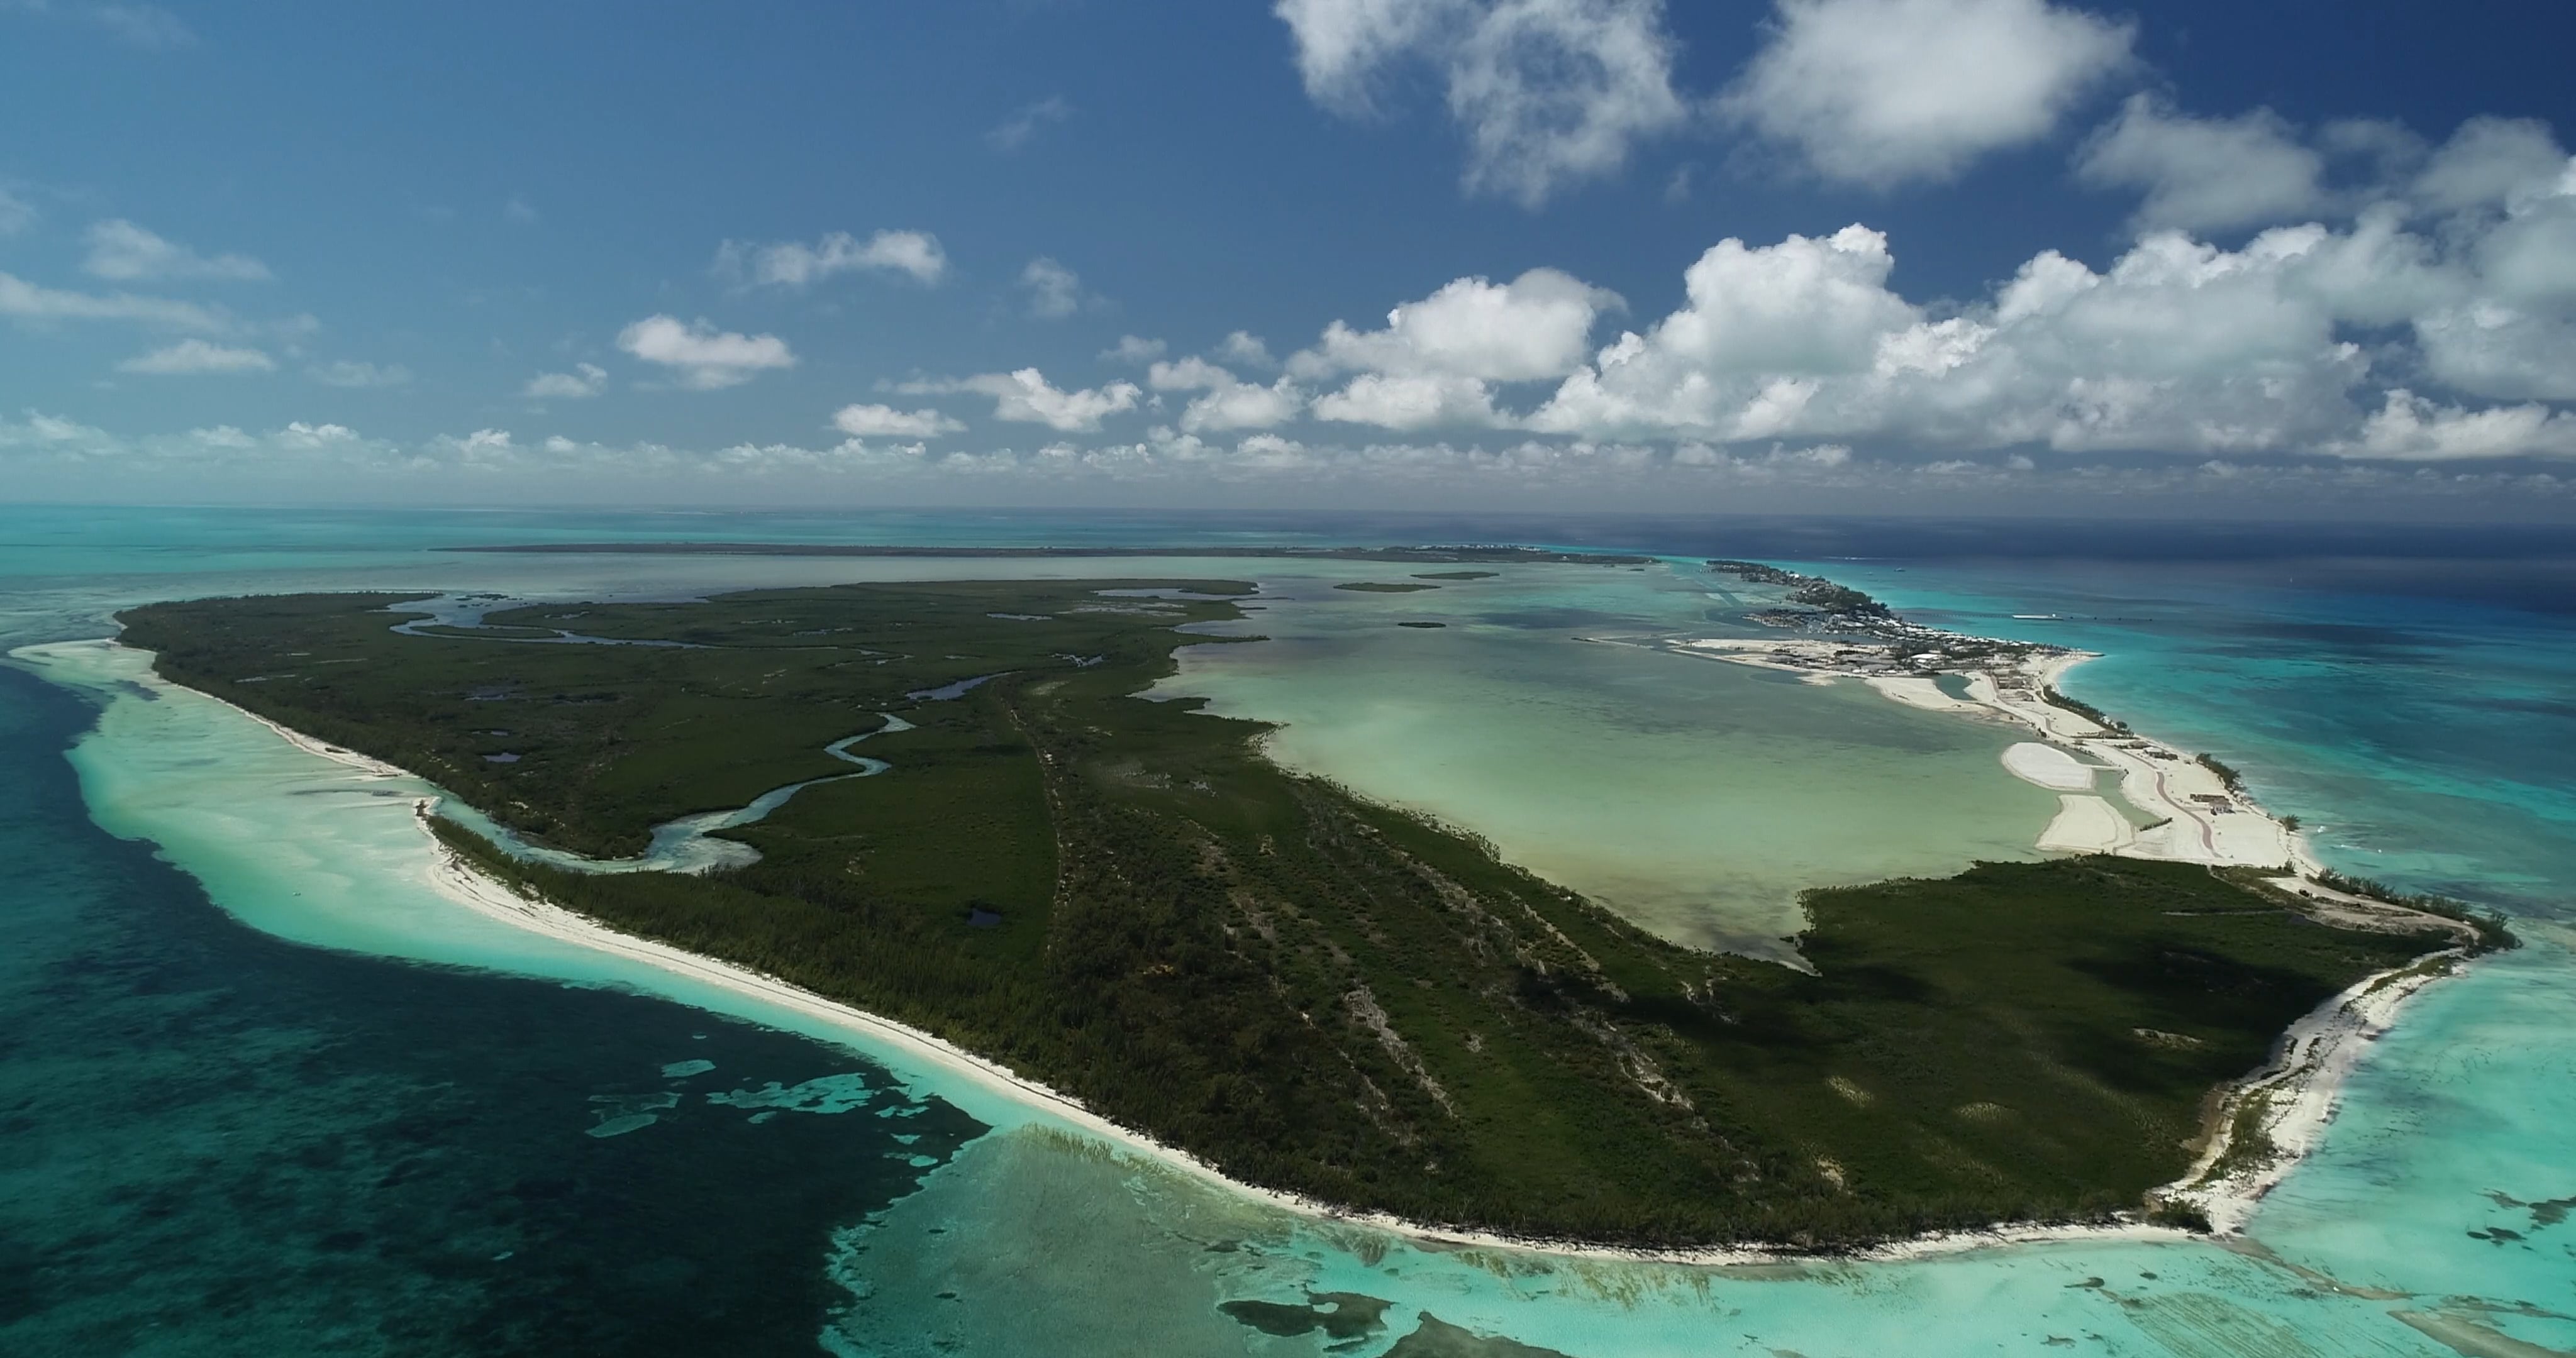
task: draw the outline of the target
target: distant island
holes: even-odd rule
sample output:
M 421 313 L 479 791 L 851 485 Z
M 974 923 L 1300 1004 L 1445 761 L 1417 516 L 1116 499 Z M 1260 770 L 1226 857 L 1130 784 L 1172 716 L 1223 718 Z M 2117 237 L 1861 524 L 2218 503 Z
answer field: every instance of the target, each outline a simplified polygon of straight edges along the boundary
M 459 801 L 427 821 L 458 869 L 618 931 L 732 962 L 945 1039 L 1254 1187 L 1445 1229 L 1629 1247 L 1830 1250 L 2005 1222 L 2099 1222 L 2149 1209 L 2149 1194 L 2230 1143 L 2216 1092 L 2263 1066 L 2286 1030 L 2356 983 L 2417 965 L 2474 931 L 2422 913 L 2334 914 L 2256 871 L 2100 856 L 1980 866 L 1953 878 L 1809 892 L 1799 950 L 1813 972 L 1682 947 L 1502 860 L 1491 844 L 1264 759 L 1261 724 L 1206 715 L 1195 701 L 1137 701 L 1185 645 L 1234 644 L 1176 628 L 1244 618 L 1240 580 L 1126 580 L 870 584 L 743 592 L 692 603 L 519 605 L 425 625 L 410 594 L 333 594 L 159 603 L 126 612 L 124 642 L 153 651 L 158 672 L 312 739 L 416 771 Z M 1348 559 L 1624 562 L 1499 548 L 1416 548 Z M 1888 615 L 1799 580 L 1769 582 L 1868 622 Z M 540 551 L 784 551 L 680 544 L 513 548 Z
M 1713 571 L 1731 574 L 1750 583 L 1786 587 L 1788 602 L 1845 619 L 1891 619 L 1891 610 L 1863 592 L 1827 580 L 1753 562 L 1720 559 L 1707 563 Z
M 1471 544 L 1373 547 L 1318 547 L 1294 545 L 961 547 L 745 542 L 662 542 L 640 541 L 452 546 L 436 549 L 443 552 L 560 555 L 705 555 L 962 559 L 1153 558 L 1342 560 L 1437 563 L 1648 565 L 1658 558 L 1630 554 L 1559 551 L 1503 544 Z M 1419 577 L 1435 579 L 1490 578 L 1491 572 L 1453 572 Z

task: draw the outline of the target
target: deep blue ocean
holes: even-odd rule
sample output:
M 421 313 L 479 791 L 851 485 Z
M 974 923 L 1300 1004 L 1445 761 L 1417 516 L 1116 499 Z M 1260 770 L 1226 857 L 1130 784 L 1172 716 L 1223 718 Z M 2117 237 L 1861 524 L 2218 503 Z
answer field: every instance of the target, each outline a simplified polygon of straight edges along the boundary
M 2431 994 L 2365 1066 L 2326 1148 L 2267 1205 L 2254 1237 L 2295 1269 L 2181 1246 L 2230 1288 L 2279 1290 L 2277 1311 L 2232 1293 L 2228 1312 L 2075 1295 L 2091 1320 L 1975 1330 L 1985 1338 L 1889 1348 L 1886 1316 L 1831 1310 L 1848 1278 L 1743 1296 L 1686 1323 L 1619 1301 L 1646 1341 L 1553 1313 L 1573 1291 L 1501 1283 L 1530 1318 L 1508 1336 L 1580 1354 L 1993 1352 L 2502 1354 L 2576 1353 L 2576 1227 L 2560 1200 L 2576 1201 L 2576 968 L 2576 537 L 2561 529 L 1603 518 L 178 510 L 0 507 L 0 649 L 107 634 L 114 609 L 146 598 L 425 582 L 457 562 L 427 549 L 476 543 L 672 539 L 965 545 L 1520 542 L 1790 562 L 1875 592 L 1921 622 L 2103 651 L 2067 688 L 2152 733 L 2242 768 L 2266 805 L 2302 816 L 2334 867 L 2506 911 L 2531 945 Z M 65 753 L 98 718 L 91 703 L 21 667 L 0 666 L 0 1354 L 751 1354 L 841 1352 L 1120 1352 L 1114 1315 L 1011 1349 L 940 1337 L 939 1306 L 1021 1307 L 1033 1321 L 1116 1273 L 1166 1267 L 1163 1255 L 1026 1260 L 980 1295 L 910 1294 L 917 1263 L 848 1249 L 847 1231 L 935 1184 L 986 1128 L 938 1096 L 895 1089 L 850 1051 L 644 995 L 301 947 L 241 924 L 152 846 L 101 830 Z M 867 1115 L 754 1117 L 694 1096 L 704 1060 L 734 1086 L 855 1078 L 877 1090 Z M 1954 1264 L 1929 1266 L 1947 1305 L 2009 1309 L 2028 1281 L 1972 1285 Z M 1321 1353 L 1331 1336 L 1275 1337 L 1208 1318 L 1226 1353 Z M 653 1136 L 591 1134 L 633 1109 L 657 1110 Z M 2358 1339 L 2287 1318 L 2330 1303 Z M 1315 1277 L 1353 1266 L 1314 1247 Z M 1390 1332 L 1333 1351 L 1386 1353 Z

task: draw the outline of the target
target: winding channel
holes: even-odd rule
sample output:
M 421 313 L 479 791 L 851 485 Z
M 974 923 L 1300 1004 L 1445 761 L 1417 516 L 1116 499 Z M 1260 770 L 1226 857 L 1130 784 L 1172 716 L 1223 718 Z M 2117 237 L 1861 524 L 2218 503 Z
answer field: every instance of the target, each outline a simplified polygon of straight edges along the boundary
M 761 854 L 749 844 L 713 837 L 715 832 L 761 821 L 807 787 L 882 774 L 893 766 L 885 761 L 852 753 L 850 747 L 872 737 L 913 729 L 913 724 L 893 714 L 881 714 L 884 723 L 878 729 L 843 738 L 824 747 L 824 752 L 858 767 L 858 771 L 802 781 L 774 789 L 742 807 L 686 815 L 654 827 L 648 847 L 642 854 L 627 858 L 597 859 L 563 850 L 531 844 L 476 809 L 451 798 L 441 798 L 431 812 L 477 833 L 516 859 L 584 873 L 603 874 L 658 871 L 697 874 L 747 866 L 758 861 Z
M 715 832 L 761 821 L 807 787 L 882 774 L 892 766 L 885 761 L 851 753 L 849 748 L 870 737 L 914 729 L 913 723 L 884 712 L 880 728 L 844 738 L 824 747 L 824 753 L 859 767 L 857 772 L 807 780 L 777 788 L 736 809 L 694 813 L 656 826 L 642 855 L 603 860 L 529 842 L 475 808 L 449 797 L 439 798 L 428 810 L 483 837 L 513 858 L 582 873 L 668 872 L 698 874 L 743 867 L 759 861 L 760 853 L 748 844 L 714 837 Z M 501 595 L 450 595 L 419 600 L 388 611 L 426 614 L 390 628 L 397 634 L 426 639 L 462 639 L 539 644 L 587 644 L 706 649 L 696 644 L 669 640 L 596 637 L 561 629 L 525 628 L 528 632 L 552 630 L 553 636 L 505 635 L 483 623 L 484 614 L 514 602 Z M 914 699 L 951 700 L 997 674 L 906 695 Z

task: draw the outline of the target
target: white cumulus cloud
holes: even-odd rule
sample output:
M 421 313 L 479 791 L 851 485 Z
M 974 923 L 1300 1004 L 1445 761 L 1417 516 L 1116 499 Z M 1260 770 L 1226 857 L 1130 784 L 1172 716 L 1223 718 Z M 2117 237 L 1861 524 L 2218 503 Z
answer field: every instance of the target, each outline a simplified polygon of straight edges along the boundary
M 1040 257 L 1031 260 L 1024 268 L 1019 281 L 1028 298 L 1027 304 L 1031 314 L 1044 319 L 1060 319 L 1073 314 L 1083 304 L 1079 275 L 1050 257 Z
M 1729 117 L 1795 152 L 1805 165 L 1824 178 L 1879 187 L 1952 178 L 1979 156 L 2046 138 L 2081 97 L 2131 63 L 2132 26 L 2047 0 L 1781 0 L 1767 42 L 1722 100 Z
M 400 364 L 384 365 L 361 361 L 340 360 L 311 366 L 306 369 L 306 375 L 323 385 L 350 389 L 383 388 L 405 385 L 412 381 L 414 375 Z
M 1151 364 L 1148 373 L 1148 385 L 1156 391 L 1202 390 L 1231 384 L 1236 380 L 1231 372 L 1202 358 L 1193 356 L 1174 361 L 1158 361 Z
M 120 362 L 117 366 L 119 372 L 152 375 L 195 375 L 256 373 L 273 371 L 277 365 L 265 352 L 251 348 L 222 346 L 194 338 Z
M 597 396 L 605 389 L 609 374 L 601 367 L 588 363 L 578 363 L 573 372 L 552 372 L 539 374 L 531 378 L 522 389 L 522 396 L 533 399 L 584 399 Z
M 1181 428 L 1192 433 L 1215 431 L 1273 428 L 1297 418 L 1307 407 L 1306 393 L 1285 376 L 1266 386 L 1237 380 L 1210 388 L 1187 405 L 1179 420 Z
M 206 255 L 165 238 L 128 220 L 118 219 L 94 223 L 84 236 L 89 250 L 82 268 L 93 276 L 114 281 L 166 279 L 191 280 L 264 281 L 273 277 L 269 269 L 257 259 L 238 254 Z
M 687 324 L 664 313 L 631 324 L 619 334 L 617 347 L 639 359 L 675 369 L 683 386 L 699 390 L 721 389 L 746 382 L 763 370 L 793 367 L 798 361 L 785 341 L 773 335 L 750 336 L 717 330 L 706 319 Z
M 1099 354 L 1101 359 L 1132 365 L 1144 365 L 1159 359 L 1169 350 L 1165 340 L 1128 334 L 1121 337 L 1117 344 Z
M 1178 421 L 1182 430 L 1192 433 L 1228 430 L 1273 428 L 1296 418 L 1307 408 L 1308 394 L 1287 376 L 1266 385 L 1242 381 L 1231 370 L 1193 355 L 1176 361 L 1152 363 L 1147 384 L 1159 392 L 1188 391 L 1201 393 L 1188 403 Z
M 1252 368 L 1269 369 L 1277 367 L 1278 363 L 1262 340 L 1244 330 L 1237 330 L 1229 333 L 1216 349 L 1218 356 L 1228 361 Z
M 2568 158 L 2546 124 L 2531 120 L 2473 118 L 2464 123 L 2424 166 L 2411 187 L 2411 196 L 2438 210 L 2453 211 L 2492 207 L 2547 183 L 2565 171 Z
M 985 134 L 986 143 L 997 151 L 1006 153 L 1016 151 L 1027 145 L 1044 127 L 1066 121 L 1074 114 L 1073 106 L 1060 96 L 1051 96 L 1023 106 Z
M 2079 160 L 2079 173 L 2088 183 L 2142 189 L 2146 197 L 2134 217 L 2139 226 L 2208 230 L 2274 223 L 2321 211 L 2327 204 L 2325 155 L 2303 142 L 2295 128 L 2266 108 L 2232 118 L 2200 118 L 2182 115 L 2143 94 L 2128 99 L 2119 116 L 2086 145 Z
M 959 379 L 920 379 L 900 384 L 894 389 L 904 395 L 932 395 L 964 392 L 988 396 L 995 401 L 994 418 L 1006 421 L 1043 424 L 1062 433 L 1095 431 L 1105 417 L 1134 409 L 1144 392 L 1134 382 L 1115 381 L 1098 388 L 1067 390 L 1050 385 L 1038 368 L 1030 367 L 1007 373 L 981 374 Z
M 1434 375 L 1497 381 L 1520 381 L 1561 376 L 1577 367 L 1588 353 L 1588 337 L 1599 314 L 1625 307 L 1618 295 L 1589 285 L 1559 270 L 1540 268 L 1500 285 L 1480 277 L 1458 278 L 1426 298 L 1393 307 L 1382 330 L 1358 331 L 1339 321 L 1330 324 L 1317 345 L 1290 358 L 1291 371 L 1308 378 L 1349 370 L 1407 376 Z
M 1569 184 L 1617 172 L 1638 140 L 1678 127 L 1688 116 L 1687 102 L 1673 89 L 1674 42 L 1665 27 L 1662 0 L 1277 0 L 1273 10 L 1291 31 L 1298 69 L 1311 98 L 1346 117 L 1374 112 L 1373 92 L 1393 70 L 1420 63 L 1439 72 L 1449 114 L 1468 140 L 1467 189 L 1510 197 L 1534 209 Z
M 2388 391 L 2384 406 L 2364 423 L 2357 439 L 2327 445 L 2326 450 L 2347 457 L 2413 461 L 2441 461 L 2526 456 L 2576 456 L 2576 416 L 2538 403 L 2473 410 L 2454 405 L 2439 405 L 2402 388 Z
M 0 272 L 0 315 L 31 323 L 70 320 L 122 320 L 183 330 L 216 331 L 227 327 L 222 315 L 193 303 L 121 292 L 103 295 L 49 288 L 27 282 L 11 274 Z
M 1793 447 L 1845 450 L 1869 444 L 1921 450 L 2193 455 L 2242 470 L 2241 457 L 2330 456 L 2363 461 L 2565 457 L 2576 386 L 2576 160 L 2517 126 L 2470 129 L 2439 150 L 2392 131 L 2342 125 L 2319 135 L 2334 155 L 2372 155 L 2379 186 L 2325 194 L 2340 219 L 2270 227 L 2232 249 L 2175 228 L 2153 228 L 2101 266 L 2043 249 L 1983 295 L 1960 303 L 1910 299 L 1892 287 L 1897 257 L 1886 235 L 1863 225 L 1762 243 L 1723 239 L 1685 269 L 1680 306 L 1585 353 L 1602 298 L 1567 275 L 1527 275 L 1507 287 L 1469 278 L 1394 310 L 1385 329 L 1361 332 L 1337 323 L 1289 365 L 1301 381 L 1357 374 L 1309 404 L 1314 418 L 1410 431 L 1446 425 L 1521 429 L 1603 447 L 1668 438 L 1706 451 L 1706 465 L 1755 466 L 1717 447 L 1752 442 L 1779 444 L 1778 468 Z M 1233 375 L 1195 358 L 1157 366 L 1158 388 L 1216 391 Z M 1559 378 L 1544 397 L 1512 385 Z M 1997 470 L 1983 460 L 1948 458 L 1983 475 Z
M 882 404 L 851 404 L 836 412 L 833 423 L 840 431 L 857 438 L 871 437 L 925 439 L 961 431 L 967 426 L 928 407 L 907 412 Z
M 1490 389 L 1484 381 L 1471 377 L 1437 374 L 1397 375 L 1370 373 L 1353 378 L 1343 389 L 1318 397 L 1311 408 L 1318 418 L 1408 431 L 1443 425 L 1492 426 L 1505 423 L 1493 407 Z
M 743 280 L 751 285 L 803 288 L 840 274 L 868 271 L 902 273 L 925 285 L 937 284 L 945 275 L 949 264 L 937 236 L 927 232 L 908 230 L 879 230 L 863 241 L 849 232 L 831 232 L 812 244 L 795 241 L 764 244 L 727 239 L 718 248 L 714 270 L 719 277 Z

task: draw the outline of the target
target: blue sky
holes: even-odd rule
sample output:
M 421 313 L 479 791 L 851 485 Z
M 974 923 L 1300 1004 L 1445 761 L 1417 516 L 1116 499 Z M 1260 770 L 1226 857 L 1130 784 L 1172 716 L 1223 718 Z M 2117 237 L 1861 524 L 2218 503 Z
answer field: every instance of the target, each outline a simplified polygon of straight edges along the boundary
M 1894 509 L 2568 515 L 2576 503 L 2576 96 L 2563 68 L 2576 20 L 2562 3 L 2175 3 L 2145 12 L 2026 0 L 1814 0 L 1666 6 L 1647 0 L 1283 0 L 1276 4 L 975 0 L 946 4 L 147 4 L 0 0 L 0 467 L 0 498 L 93 500 L 349 500 Z

